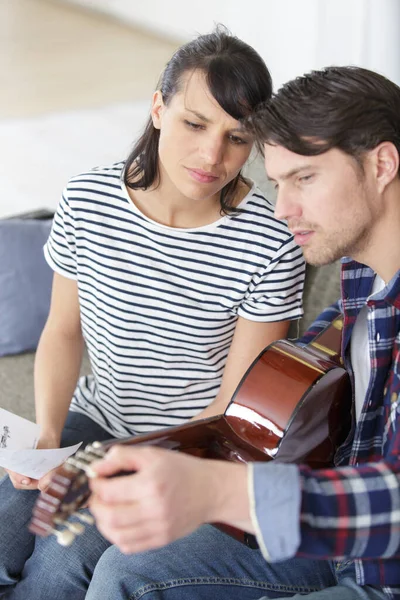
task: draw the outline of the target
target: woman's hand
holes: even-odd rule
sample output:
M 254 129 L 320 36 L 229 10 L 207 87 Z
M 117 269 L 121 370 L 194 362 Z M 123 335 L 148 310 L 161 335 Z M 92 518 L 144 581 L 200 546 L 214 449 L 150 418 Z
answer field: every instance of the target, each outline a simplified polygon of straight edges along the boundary
M 5 469 L 14 487 L 14 488 L 24 490 L 33 490 L 38 488 L 38 480 L 34 479 L 7 469 Z
M 22 490 L 33 490 L 37 489 L 44 491 L 48 485 L 55 469 L 44 475 L 40 480 L 34 479 L 13 471 L 5 469 L 9 476 L 14 488 Z M 37 449 L 49 449 L 58 448 L 60 444 L 57 444 L 52 440 L 45 438 L 41 438 L 37 445 Z

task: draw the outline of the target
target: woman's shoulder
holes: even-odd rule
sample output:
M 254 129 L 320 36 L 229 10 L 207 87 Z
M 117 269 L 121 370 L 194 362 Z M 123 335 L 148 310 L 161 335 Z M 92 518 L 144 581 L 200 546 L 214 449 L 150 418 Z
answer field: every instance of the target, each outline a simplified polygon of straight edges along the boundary
M 98 166 L 71 177 L 63 191 L 60 203 L 60 209 L 68 211 L 76 215 L 82 211 L 95 210 L 100 211 L 105 216 L 121 207 L 125 207 L 127 200 L 122 185 L 122 177 L 124 166 L 124 161 L 105 166 Z
M 125 164 L 125 160 L 108 165 L 96 166 L 71 177 L 66 188 L 73 187 L 78 183 L 84 181 L 96 183 L 96 182 L 106 184 L 120 181 Z
M 248 192 L 238 206 L 237 221 L 247 228 L 251 223 L 258 230 L 264 231 L 267 227 L 269 230 L 281 235 L 285 240 L 293 236 L 287 226 L 286 222 L 278 219 L 274 216 L 275 207 L 274 202 L 268 198 L 266 194 L 252 181 L 247 179 L 249 186 Z

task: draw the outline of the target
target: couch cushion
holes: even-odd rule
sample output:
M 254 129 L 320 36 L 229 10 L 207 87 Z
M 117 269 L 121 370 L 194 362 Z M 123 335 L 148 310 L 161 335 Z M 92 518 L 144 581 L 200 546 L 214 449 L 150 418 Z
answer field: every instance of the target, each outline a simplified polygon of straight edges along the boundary
M 37 348 L 36 347 L 49 311 L 52 277 L 52 271 L 45 261 L 42 248 L 48 237 L 51 226 L 51 219 L 41 220 L 33 219 L 18 218 L 6 220 L 0 220 L 0 356 L 19 353 Z

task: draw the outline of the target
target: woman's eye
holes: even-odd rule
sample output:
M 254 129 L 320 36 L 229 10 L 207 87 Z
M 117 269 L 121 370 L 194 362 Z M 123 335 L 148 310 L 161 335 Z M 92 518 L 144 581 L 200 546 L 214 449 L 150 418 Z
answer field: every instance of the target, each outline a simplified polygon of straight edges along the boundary
M 190 128 L 195 130 L 199 130 L 203 128 L 204 126 L 200 124 L 196 123 L 186 120 L 184 120 L 184 123 Z
M 244 139 L 234 135 L 230 135 L 229 137 L 230 141 L 234 144 L 240 145 L 241 144 L 246 144 L 248 143 L 246 139 L 245 141 Z

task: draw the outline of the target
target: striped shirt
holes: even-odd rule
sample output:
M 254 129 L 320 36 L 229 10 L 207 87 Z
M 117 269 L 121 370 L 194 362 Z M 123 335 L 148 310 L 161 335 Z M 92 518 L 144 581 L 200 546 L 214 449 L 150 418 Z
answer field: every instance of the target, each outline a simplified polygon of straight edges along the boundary
M 45 250 L 46 260 L 56 273 L 77 280 L 82 329 L 94 374 L 80 379 L 70 409 L 86 414 L 117 438 L 180 424 L 194 416 L 211 403 L 217 395 L 238 316 L 254 321 L 270 322 L 300 318 L 304 270 L 303 256 L 286 226 L 273 217 L 273 207 L 254 186 L 240 204 L 242 212 L 222 217 L 212 224 L 192 229 L 171 228 L 144 216 L 131 201 L 122 179 L 124 163 L 101 167 L 73 178 L 64 191 Z

